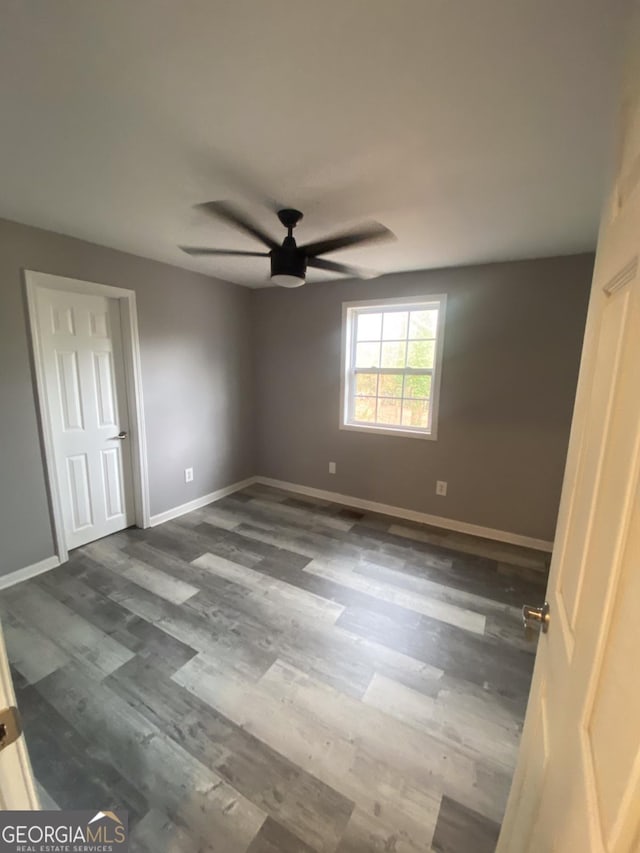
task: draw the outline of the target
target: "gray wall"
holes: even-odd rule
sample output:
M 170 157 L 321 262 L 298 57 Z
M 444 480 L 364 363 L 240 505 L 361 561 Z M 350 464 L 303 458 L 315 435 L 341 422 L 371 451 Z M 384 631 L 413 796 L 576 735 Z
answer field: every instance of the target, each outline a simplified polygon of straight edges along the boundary
M 0 575 L 30 565 L 54 553 L 32 381 L 22 269 L 31 269 L 135 289 L 137 294 L 150 477 L 151 513 L 157 514 L 255 473 L 544 539 L 553 538 L 593 261 L 591 255 L 388 276 L 368 282 L 346 281 L 307 286 L 299 290 L 270 289 L 254 292 L 214 279 L 68 237 L 0 220 Z M 444 291 L 449 293 L 438 442 L 349 432 L 338 430 L 341 305 L 343 301 Z M 449 481 L 447 498 L 434 495 L 436 478 Z M 195 482 L 184 484 L 183 468 L 194 466 Z M 337 475 L 328 475 L 328 461 L 337 461 Z
M 0 575 L 18 569 L 53 555 L 54 549 L 33 393 L 22 272 L 25 268 L 133 289 L 137 294 L 150 479 L 151 514 L 158 513 L 254 474 L 252 388 L 250 344 L 250 291 L 197 274 L 60 235 L 0 220 Z M 194 483 L 184 484 L 184 467 L 194 466 Z
M 258 422 L 257 467 L 261 475 L 538 538 L 553 540 L 569 432 L 594 256 L 585 255 L 383 276 L 377 280 L 336 282 L 306 286 L 297 290 L 271 289 L 254 292 L 253 311 Z M 439 423 L 437 441 L 338 430 L 342 302 L 374 298 L 447 292 L 448 296 Z M 448 480 L 448 497 L 435 496 L 435 480 Z M 328 474 L 328 461 L 337 462 L 337 475 Z

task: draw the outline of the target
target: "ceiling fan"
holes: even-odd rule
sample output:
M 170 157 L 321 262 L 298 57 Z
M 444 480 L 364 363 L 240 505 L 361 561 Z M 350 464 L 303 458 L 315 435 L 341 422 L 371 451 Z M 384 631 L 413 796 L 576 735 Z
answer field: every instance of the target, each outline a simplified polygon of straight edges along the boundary
M 296 244 L 292 231 L 303 217 L 302 212 L 288 208 L 277 210 L 277 216 L 288 232 L 281 245 L 230 203 L 223 201 L 212 201 L 196 206 L 232 225 L 263 243 L 270 251 L 257 252 L 181 246 L 181 250 L 192 256 L 258 256 L 270 258 L 271 268 L 270 278 L 274 284 L 285 287 L 297 287 L 304 284 L 307 266 L 358 278 L 374 278 L 378 273 L 324 259 L 319 256 L 345 248 L 383 240 L 395 239 L 391 231 L 381 224 L 373 222 L 356 229 L 300 246 Z

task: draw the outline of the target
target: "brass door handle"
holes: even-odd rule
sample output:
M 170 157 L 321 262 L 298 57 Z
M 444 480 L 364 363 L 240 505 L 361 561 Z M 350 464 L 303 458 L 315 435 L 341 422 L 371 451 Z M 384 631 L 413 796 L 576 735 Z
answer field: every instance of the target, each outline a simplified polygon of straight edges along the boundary
M 528 605 L 524 605 L 522 609 L 523 625 L 527 639 L 534 639 L 536 629 L 542 631 L 542 633 L 547 633 L 550 620 L 550 607 L 546 601 L 542 607 L 535 607 Z
M 10 707 L 0 710 L 0 751 L 14 743 L 20 736 L 22 732 L 22 728 L 20 716 L 16 707 Z

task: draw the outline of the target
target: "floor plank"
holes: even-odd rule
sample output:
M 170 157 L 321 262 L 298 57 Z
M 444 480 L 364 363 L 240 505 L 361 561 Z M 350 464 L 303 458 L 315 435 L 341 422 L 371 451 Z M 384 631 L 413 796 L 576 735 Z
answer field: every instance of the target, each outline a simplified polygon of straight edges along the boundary
M 133 657 L 133 653 L 120 643 L 97 628 L 33 583 L 34 584 L 20 584 L 5 591 L 3 599 L 24 625 L 33 625 L 46 636 L 50 643 L 74 659 L 78 660 L 89 673 L 101 677 L 108 674 Z
M 218 576 L 247 588 L 253 593 L 257 593 L 262 599 L 285 609 L 290 609 L 299 614 L 302 619 L 317 620 L 326 620 L 332 625 L 342 613 L 345 607 L 293 585 L 275 579 L 258 570 L 247 569 L 213 554 L 206 553 L 194 561 L 194 565 L 209 570 Z
M 312 573 L 353 589 L 365 592 L 381 600 L 390 602 L 475 633 L 483 634 L 485 630 L 486 617 L 480 613 L 415 591 L 406 591 L 386 582 L 372 579 L 353 571 L 353 566 L 344 562 L 313 560 L 304 568 L 305 572 Z
M 443 797 L 440 813 L 433 842 L 433 849 L 439 853 L 458 853 L 463 850 L 468 850 L 474 853 L 494 853 L 499 833 L 499 825 L 448 797 Z

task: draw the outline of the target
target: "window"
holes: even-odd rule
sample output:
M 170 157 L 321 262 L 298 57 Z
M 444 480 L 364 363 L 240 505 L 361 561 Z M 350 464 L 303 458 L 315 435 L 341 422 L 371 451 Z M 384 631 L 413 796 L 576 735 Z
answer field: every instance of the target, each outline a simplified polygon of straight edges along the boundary
M 436 439 L 436 433 L 446 295 L 439 295 L 421 299 L 396 299 L 343 304 L 343 380 L 341 428 Z

